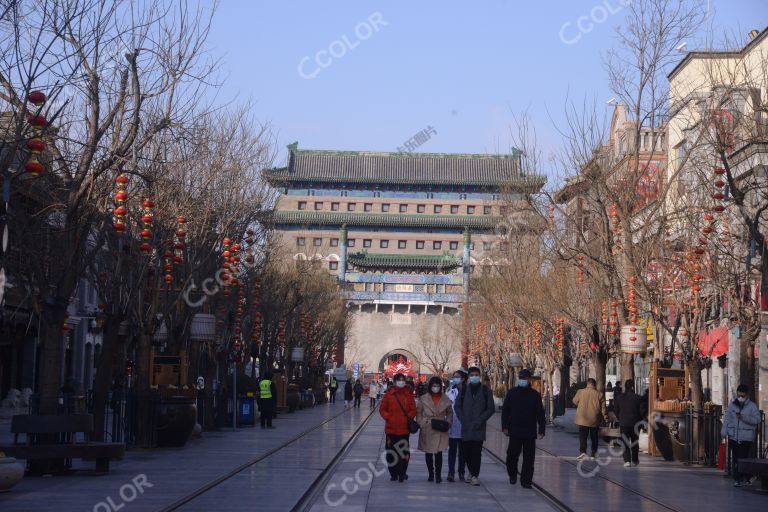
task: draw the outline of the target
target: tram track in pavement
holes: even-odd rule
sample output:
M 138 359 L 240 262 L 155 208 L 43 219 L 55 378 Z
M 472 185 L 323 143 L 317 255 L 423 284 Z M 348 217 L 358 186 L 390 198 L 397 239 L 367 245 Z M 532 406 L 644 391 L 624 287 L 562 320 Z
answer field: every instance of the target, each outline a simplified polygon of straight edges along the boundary
M 600 479 L 618 487 L 652 503 L 657 506 L 673 512 L 683 512 L 678 509 L 650 495 L 609 477 L 599 472 L 594 476 Z M 577 512 L 542 486 L 534 482 L 532 487 L 539 493 L 553 506 L 563 512 Z M 536 449 L 556 459 L 562 463 L 569 465 L 575 468 L 579 467 L 577 463 L 539 446 L 536 446 Z M 489 447 L 484 447 L 485 451 L 493 458 L 503 464 L 506 464 L 506 453 L 503 457 L 492 451 Z M 489 425 L 488 427 L 504 435 L 500 429 L 494 426 Z
M 256 465 L 295 443 L 310 434 L 320 429 L 326 425 L 338 419 L 352 409 L 346 409 L 299 433 L 275 447 L 235 467 L 229 471 L 214 479 L 209 481 L 191 492 L 159 510 L 159 512 L 173 512 L 191 503 L 218 486 L 246 470 Z M 367 424 L 376 408 L 374 408 L 355 430 L 345 442 L 337 454 L 323 470 L 310 487 L 302 496 L 293 510 L 302 502 L 307 494 L 320 483 L 320 480 L 325 480 L 325 475 L 329 473 L 335 465 L 342 457 L 342 453 L 345 453 Z

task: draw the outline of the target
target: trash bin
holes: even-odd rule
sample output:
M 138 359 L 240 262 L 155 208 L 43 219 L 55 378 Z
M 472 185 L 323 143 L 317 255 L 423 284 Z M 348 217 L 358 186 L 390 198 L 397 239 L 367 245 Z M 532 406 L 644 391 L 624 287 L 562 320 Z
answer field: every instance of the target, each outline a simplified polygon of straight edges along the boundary
M 238 418 L 238 423 L 241 425 L 248 425 L 255 426 L 254 396 L 240 396 L 238 399 L 238 409 L 239 413 Z

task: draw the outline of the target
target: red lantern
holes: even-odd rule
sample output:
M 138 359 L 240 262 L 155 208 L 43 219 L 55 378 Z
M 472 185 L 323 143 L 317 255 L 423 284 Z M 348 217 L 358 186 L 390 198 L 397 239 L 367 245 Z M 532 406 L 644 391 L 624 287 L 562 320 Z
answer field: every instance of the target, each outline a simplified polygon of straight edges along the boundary
M 715 181 L 715 186 L 719 188 L 723 188 L 725 186 L 725 182 L 722 180 L 719 180 Z
M 251 229 L 247 229 L 246 233 L 248 236 L 252 236 L 254 235 L 254 231 Z
M 721 192 L 714 192 L 716 193 L 712 194 L 713 199 L 717 200 L 721 200 L 724 199 L 724 194 Z
M 252 255 L 247 255 L 245 259 L 246 263 L 251 264 L 254 262 L 254 259 Z
M 39 153 L 43 152 L 46 148 L 46 144 L 41 139 L 35 138 L 27 141 L 26 145 L 29 150 L 34 153 Z
M 235 245 L 231 248 L 236 252 L 237 252 L 241 250 L 241 246 L 238 244 L 233 244 Z
M 224 238 L 222 242 L 223 246 L 225 247 L 229 247 L 231 244 L 231 240 L 228 238 Z
M 145 229 L 141 231 L 140 236 L 142 239 L 147 240 L 152 238 L 152 233 L 149 229 Z
M 39 91 L 31 91 L 27 98 L 29 102 L 37 106 L 41 105 L 46 102 L 47 97 L 43 92 Z
M 167 284 L 171 284 L 173 280 L 173 276 L 169 274 L 168 274 L 164 276 L 164 280 Z
M 140 245 L 140 250 L 144 255 L 148 255 L 152 252 L 152 248 L 150 244 L 145 242 Z
M 173 260 L 174 265 L 178 265 L 177 266 L 182 264 L 182 258 L 179 256 L 175 256 L 174 255 Z
M 709 235 L 707 234 L 711 234 L 713 231 L 712 227 L 708 226 L 705 226 L 702 230 L 703 233 Z
M 182 251 L 186 248 L 185 247 L 184 243 L 180 242 L 178 242 L 174 244 L 174 248 L 177 250 Z
M 129 212 L 126 208 L 122 206 L 118 206 L 113 212 L 115 216 L 120 217 L 126 216 L 125 215 Z
M 224 250 L 222 254 L 222 257 L 226 259 L 230 257 L 231 256 L 231 252 L 228 250 Z
M 723 168 L 715 168 L 714 171 L 715 174 L 720 176 L 721 175 L 725 174 L 725 169 Z
M 150 208 L 148 209 L 154 208 L 155 204 L 152 200 L 148 199 L 145 199 L 142 204 L 144 208 Z
M 125 202 L 128 198 L 128 194 L 124 191 L 120 191 L 115 194 L 115 200 L 120 203 Z
M 152 215 L 146 214 L 141 217 L 142 224 L 143 223 L 147 225 L 151 225 L 153 222 L 154 218 Z
M 69 331 L 70 330 L 70 326 L 66 323 L 62 326 L 62 331 L 65 332 Z
M 725 210 L 725 206 L 723 205 L 718 204 L 713 207 L 713 210 L 717 213 L 721 213 Z
M 177 219 L 177 223 L 180 224 L 185 224 L 186 222 L 186 218 L 183 216 L 178 216 Z
M 45 171 L 45 167 L 36 159 L 32 159 L 26 163 L 25 167 L 25 171 L 34 177 L 37 176 Z
M 128 177 L 124 174 L 119 174 L 115 180 L 119 185 L 124 185 L 128 183 Z
M 164 266 L 164 270 L 169 273 L 172 272 L 173 268 L 173 264 L 171 263 L 166 263 Z
M 182 239 L 186 237 L 186 233 L 184 230 L 180 229 L 176 231 L 176 234 L 177 238 Z
M 115 230 L 118 234 L 120 234 L 124 233 L 126 229 L 126 224 L 121 221 L 116 221 L 113 226 Z
M 28 118 L 28 122 L 33 128 L 38 129 L 42 129 L 47 125 L 47 121 L 45 117 L 41 115 L 35 115 Z

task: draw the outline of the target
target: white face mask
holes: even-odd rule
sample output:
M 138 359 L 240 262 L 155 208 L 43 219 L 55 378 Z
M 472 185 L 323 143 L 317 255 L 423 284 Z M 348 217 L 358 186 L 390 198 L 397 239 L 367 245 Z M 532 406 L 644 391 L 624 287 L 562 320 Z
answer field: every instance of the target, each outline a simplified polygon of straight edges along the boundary
M 737 399 L 739 402 L 744 403 L 746 401 L 746 397 L 738 396 Z
M 440 386 L 432 386 L 431 389 L 432 393 L 436 393 L 435 394 L 440 392 L 441 388 Z
M 396 381 L 395 384 L 396 387 L 401 388 L 405 387 L 406 383 L 405 381 L 399 380 L 401 381 Z

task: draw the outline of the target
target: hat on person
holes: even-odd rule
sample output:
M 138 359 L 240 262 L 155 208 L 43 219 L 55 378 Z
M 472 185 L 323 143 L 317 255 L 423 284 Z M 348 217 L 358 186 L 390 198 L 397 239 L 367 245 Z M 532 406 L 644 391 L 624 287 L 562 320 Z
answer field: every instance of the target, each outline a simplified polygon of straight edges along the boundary
M 519 378 L 526 379 L 532 377 L 532 373 L 530 370 L 526 369 L 522 369 L 519 373 L 518 376 Z
M 468 371 L 463 367 L 461 367 L 454 372 L 455 373 L 460 373 L 466 376 L 468 375 Z

